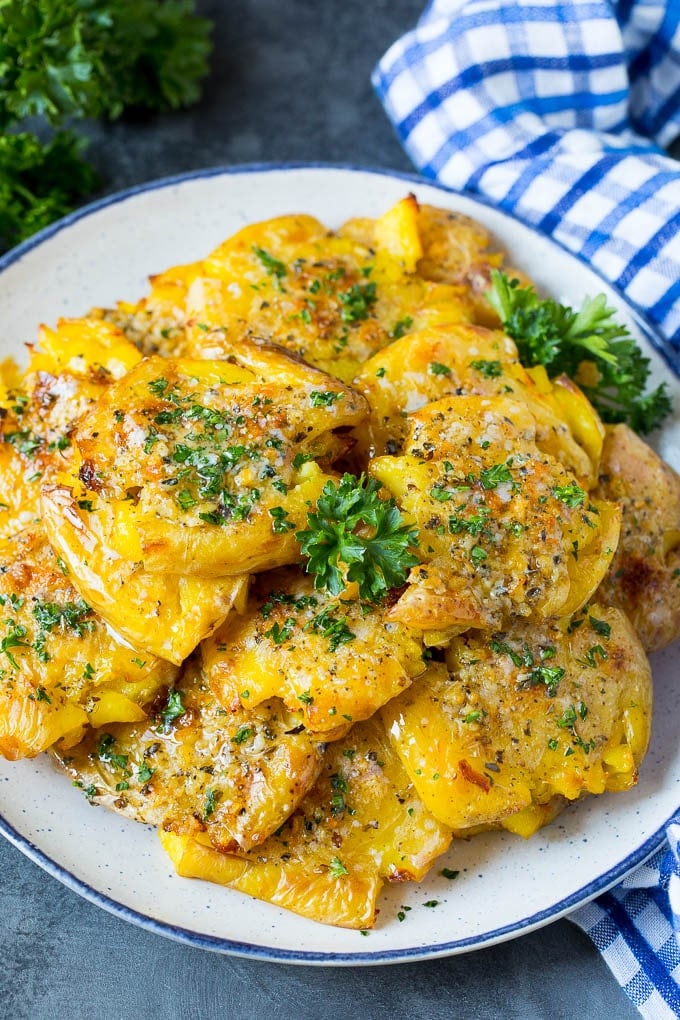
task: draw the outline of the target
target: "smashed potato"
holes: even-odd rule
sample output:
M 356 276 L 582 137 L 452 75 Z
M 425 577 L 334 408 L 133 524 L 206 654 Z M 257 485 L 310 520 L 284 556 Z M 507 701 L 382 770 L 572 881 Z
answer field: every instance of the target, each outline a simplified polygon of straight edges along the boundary
M 449 637 L 471 628 L 499 628 L 504 617 L 569 615 L 587 602 L 607 570 L 617 543 L 620 514 L 615 504 L 590 500 L 576 480 L 551 455 L 540 451 L 536 443 L 536 423 L 529 407 L 509 397 L 460 397 L 435 401 L 409 417 L 409 438 L 403 456 L 374 458 L 368 469 L 390 491 L 421 532 L 420 554 L 422 563 L 410 571 L 408 588 L 390 611 L 390 618 Z
M 87 801 L 156 828 L 178 874 L 229 887 L 317 921 L 363 929 L 375 923 L 383 882 L 419 880 L 456 839 L 497 827 L 527 838 L 580 797 L 624 790 L 635 784 L 650 738 L 652 683 L 646 654 L 680 635 L 680 478 L 623 425 L 605 428 L 594 407 L 597 367 L 582 359 L 577 370 L 526 355 L 527 334 L 486 296 L 507 259 L 483 226 L 457 213 L 422 205 L 410 194 L 376 220 L 357 217 L 333 232 L 308 214 L 287 215 L 244 227 L 202 259 L 154 275 L 148 296 L 41 327 L 25 373 L 7 361 L 0 372 L 0 754 L 13 759 L 48 751 Z M 590 301 L 588 323 L 610 315 L 601 298 Z M 550 304 L 524 291 L 530 316 Z M 583 358 L 602 336 L 579 333 Z M 517 281 L 505 279 L 505 301 L 516 296 Z
M 210 578 L 293 562 L 300 555 L 292 531 L 304 524 L 306 504 L 315 498 L 326 479 L 316 463 L 338 455 L 332 430 L 357 424 L 365 414 L 363 399 L 346 387 L 310 370 L 302 383 L 296 362 L 287 374 L 280 354 L 270 353 L 273 381 L 265 381 L 265 364 L 259 373 L 231 362 L 146 358 L 110 387 L 78 423 L 73 439 L 82 460 L 79 474 L 86 488 L 103 498 L 113 511 L 112 544 L 124 558 L 142 562 L 147 570 L 166 573 L 171 569 Z
M 152 719 L 92 732 L 79 746 L 58 758 L 75 783 L 90 792 L 87 798 L 144 823 L 160 825 L 168 832 L 192 836 L 205 835 L 211 845 L 222 851 L 248 850 L 261 843 L 280 827 L 314 783 L 322 767 L 323 745 L 314 741 L 300 725 L 300 714 L 290 713 L 277 699 L 227 714 L 213 695 L 200 669 L 188 668 L 180 685 L 172 689 Z
M 420 632 L 388 619 L 389 614 L 379 608 L 368 612 L 358 599 L 332 599 L 315 592 L 307 577 L 290 573 L 263 577 L 265 593 L 252 598 L 244 616 L 232 615 L 214 635 L 201 644 L 204 668 L 219 702 L 229 707 L 252 705 L 274 696 L 281 698 L 289 709 L 300 709 L 306 729 L 331 740 L 344 735 L 352 723 L 371 717 L 379 707 L 405 688 L 413 678 L 426 669 Z M 370 660 L 372 666 L 368 674 L 365 663 Z
M 498 825 L 528 837 L 542 824 L 545 809 L 587 793 L 626 789 L 637 781 L 637 769 L 649 743 L 652 699 L 650 667 L 628 620 L 621 612 L 593 604 L 588 611 L 572 618 L 535 625 L 520 621 L 492 634 L 471 630 L 452 641 L 444 663 L 432 665 L 427 674 L 382 709 L 382 719 L 419 795 L 438 820 L 456 830 Z
M 325 923 L 362 929 L 375 923 L 376 898 L 384 881 L 420 880 L 431 865 L 450 846 L 451 832 L 434 818 L 421 801 L 376 719 L 356 725 L 344 741 L 330 745 L 319 780 L 279 832 L 250 854 L 216 854 L 199 838 L 160 830 L 161 841 L 180 875 L 204 879 L 231 887 Z
M 0 673 L 0 752 L 8 758 L 32 757 L 59 741 L 66 747 L 78 742 L 89 725 L 96 727 L 117 721 L 141 720 L 147 716 L 143 707 L 176 678 L 176 667 L 151 655 L 143 658 L 125 642 L 111 634 L 69 582 L 68 571 L 38 530 L 22 532 L 13 542 L 13 559 L 3 552 L 0 573 L 0 602 L 3 618 Z
M 621 504 L 623 514 L 621 538 L 609 571 L 601 585 L 598 598 L 625 611 L 631 620 L 646 650 L 655 651 L 668 645 L 680 635 L 680 477 L 648 446 L 624 424 L 608 428 L 601 462 L 598 495 Z

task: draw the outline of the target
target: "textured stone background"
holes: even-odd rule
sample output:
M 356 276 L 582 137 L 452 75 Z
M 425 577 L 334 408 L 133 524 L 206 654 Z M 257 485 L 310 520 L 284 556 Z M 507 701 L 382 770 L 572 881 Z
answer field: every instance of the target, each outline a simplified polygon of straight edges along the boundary
M 110 916 L 59 885 L 1 841 L 0 1017 L 15 1020 L 206 1020 L 214 1018 L 398 1018 L 508 1018 L 564 1020 L 609 1016 L 621 1020 L 638 1017 L 585 936 L 565 920 L 496 948 L 444 960 L 382 968 L 333 969 L 284 966 L 227 958 L 175 944 Z M 370 88 L 369 74 L 380 54 L 419 16 L 425 0 L 262 0 L 206 0 L 198 6 L 216 21 L 214 66 L 201 105 L 188 111 L 141 122 L 92 126 L 92 157 L 108 178 L 107 190 L 113 191 L 142 181 L 201 167 L 258 161 L 337 161 L 412 170 Z

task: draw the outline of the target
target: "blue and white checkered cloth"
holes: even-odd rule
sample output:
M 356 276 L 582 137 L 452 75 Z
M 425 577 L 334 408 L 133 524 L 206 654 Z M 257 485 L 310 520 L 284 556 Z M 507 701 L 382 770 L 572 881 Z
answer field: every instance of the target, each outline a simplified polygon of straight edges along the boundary
M 392 46 L 374 71 L 373 84 L 407 152 L 423 175 L 455 189 L 479 194 L 551 236 L 593 266 L 648 315 L 668 342 L 680 350 L 680 165 L 662 151 L 680 134 L 680 0 L 431 0 L 415 28 Z M 588 933 L 631 1000 L 648 1020 L 680 1017 L 680 814 L 668 828 L 669 848 L 660 852 L 615 889 L 573 914 L 572 919 Z

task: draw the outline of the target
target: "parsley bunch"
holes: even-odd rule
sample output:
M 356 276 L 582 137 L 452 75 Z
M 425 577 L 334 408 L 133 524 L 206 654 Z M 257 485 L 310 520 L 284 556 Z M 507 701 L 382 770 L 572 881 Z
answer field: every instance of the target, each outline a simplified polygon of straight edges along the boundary
M 79 156 L 85 144 L 71 132 L 59 132 L 45 145 L 32 133 L 24 133 L 0 136 L 0 246 L 6 247 L 19 242 L 69 212 L 81 197 L 92 192 L 98 184 L 98 178 L 92 167 Z
M 308 558 L 307 570 L 315 575 L 315 587 L 337 595 L 345 589 L 345 573 L 347 582 L 357 582 L 361 599 L 372 602 L 378 601 L 389 589 L 404 585 L 409 568 L 419 562 L 409 548 L 417 544 L 417 532 L 405 524 L 393 499 L 383 500 L 378 494 L 381 486 L 376 480 L 345 473 L 337 486 L 333 481 L 327 482 L 317 502 L 316 510 L 307 514 L 308 530 L 296 533 L 302 552 Z
M 18 242 L 63 214 L 97 186 L 97 176 L 80 155 L 83 145 L 73 133 L 57 133 L 47 143 L 31 133 L 15 133 L 17 128 L 26 117 L 38 117 L 55 128 L 67 118 L 118 117 L 127 109 L 165 110 L 188 105 L 198 99 L 210 49 L 209 22 L 194 15 L 194 0 L 0 0 L 0 132 L 0 241 L 5 247 Z
M 487 297 L 500 318 L 505 332 L 516 342 L 521 363 L 526 366 L 544 365 L 550 378 L 564 373 L 576 381 L 604 421 L 609 423 L 626 422 L 637 432 L 646 433 L 658 426 L 672 409 L 665 382 L 647 395 L 645 390 L 649 374 L 649 359 L 642 354 L 626 327 L 614 321 L 615 311 L 607 306 L 604 294 L 584 299 L 581 309 L 576 311 L 551 299 L 541 299 L 532 287 L 521 287 L 518 280 L 511 280 L 502 272 L 492 271 L 492 288 Z M 588 373 L 582 370 L 583 362 L 595 365 L 597 381 L 594 385 Z

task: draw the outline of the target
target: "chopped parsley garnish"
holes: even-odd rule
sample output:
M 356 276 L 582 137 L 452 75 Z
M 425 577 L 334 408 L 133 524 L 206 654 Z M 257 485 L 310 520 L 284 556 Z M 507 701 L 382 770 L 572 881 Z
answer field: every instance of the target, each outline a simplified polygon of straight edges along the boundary
M 611 633 L 611 627 L 606 621 L 602 621 L 589 614 L 588 620 L 593 630 L 599 635 L 609 640 Z
M 252 728 L 246 725 L 241 725 L 234 736 L 230 739 L 239 746 L 240 745 L 251 738 L 253 734 Z
M 451 534 L 457 534 L 463 532 L 476 536 L 483 534 L 488 524 L 488 520 L 490 512 L 488 507 L 481 506 L 477 508 L 477 513 L 473 514 L 468 517 L 462 517 L 456 514 L 450 516 L 448 523 L 449 530 Z
M 341 313 L 341 318 L 343 322 L 352 323 L 362 321 L 368 318 L 370 308 L 377 299 L 375 282 L 363 284 L 356 283 L 347 290 L 338 294 L 338 298 L 342 306 Z
M 168 693 L 166 704 L 160 713 L 161 729 L 166 733 L 170 732 L 173 722 L 185 714 L 185 709 L 183 705 L 181 692 L 177 689 L 171 688 Z
M 288 513 L 282 506 L 270 508 L 268 512 L 273 519 L 272 530 L 275 533 L 285 533 L 295 528 L 295 523 L 288 520 Z
M 149 767 L 145 761 L 138 769 L 136 777 L 139 783 L 146 784 L 154 774 L 155 770 Z
M 563 712 L 557 722 L 558 727 L 563 728 L 570 728 L 574 726 L 577 720 L 577 713 L 575 707 L 572 705 Z
M 398 320 L 388 334 L 391 339 L 396 340 L 401 338 L 406 334 L 413 324 L 413 318 L 409 316 L 406 316 L 402 319 Z
M 32 458 L 42 445 L 42 439 L 28 430 L 5 434 L 4 440 L 9 443 L 19 452 L 28 458 Z
M 451 369 L 447 365 L 437 362 L 432 362 L 429 366 L 430 373 L 437 376 L 445 375 L 443 376 L 451 376 Z
M 447 502 L 453 500 L 455 496 L 455 493 L 439 484 L 434 484 L 430 491 L 430 496 L 435 500 L 439 502 Z
M 313 607 L 319 604 L 317 596 L 296 596 L 290 593 L 281 591 L 275 591 L 268 594 L 266 602 L 261 606 L 259 611 L 264 620 L 269 619 L 270 615 L 277 605 L 286 605 L 300 611 L 308 607 Z
M 343 399 L 344 395 L 342 392 L 326 391 L 312 391 L 310 394 L 310 402 L 313 407 L 321 407 L 330 406 L 335 402 Z
M 335 817 L 339 817 L 345 812 L 346 806 L 345 794 L 348 792 L 348 786 L 346 781 L 340 774 L 336 773 L 330 777 L 331 788 L 333 792 L 330 801 L 330 808 L 331 814 Z
M 32 607 L 32 613 L 42 632 L 50 632 L 58 625 L 62 630 L 67 629 L 73 631 L 78 637 L 82 637 L 86 632 L 92 632 L 95 628 L 95 621 L 91 619 L 92 609 L 83 599 L 76 602 L 68 602 L 62 605 L 56 603 L 38 602 Z
M 488 557 L 487 553 L 481 546 L 477 545 L 470 550 L 470 558 L 475 565 L 478 566 L 482 564 Z
M 372 602 L 379 600 L 387 591 L 404 583 L 409 569 L 419 561 L 409 549 L 417 543 L 417 532 L 405 523 L 393 499 L 384 500 L 379 497 L 380 484 L 375 480 L 346 473 L 337 486 L 332 480 L 326 483 L 318 500 L 316 509 L 307 515 L 308 529 L 296 534 L 303 554 L 308 557 L 307 572 L 314 574 L 314 586 L 336 595 L 343 591 L 346 583 L 339 565 L 346 567 L 346 580 L 358 583 L 360 599 Z
M 513 481 L 512 475 L 508 466 L 506 463 L 498 463 L 487 469 L 483 469 L 480 473 L 480 483 L 485 490 L 492 490 L 497 488 L 501 484 L 508 483 Z
M 331 877 L 337 879 L 350 873 L 337 855 L 331 858 L 329 865 L 329 873 Z
M 148 388 L 151 393 L 159 398 L 163 398 L 169 386 L 169 382 L 165 377 L 160 377 L 148 383 Z
M 583 505 L 586 497 L 586 492 L 575 482 L 571 482 L 561 486 L 557 486 L 553 487 L 552 492 L 556 499 L 564 503 L 569 507 L 573 509 Z
M 356 634 L 348 628 L 346 616 L 336 617 L 332 615 L 339 609 L 339 605 L 326 608 L 305 625 L 305 630 L 310 629 L 329 639 L 329 651 L 334 652 L 342 645 L 350 642 L 356 638 Z
M 556 695 L 558 686 L 565 674 L 565 669 L 559 666 L 553 667 L 542 665 L 538 665 L 532 669 L 529 679 L 530 685 L 533 686 L 542 683 L 546 685 L 548 696 L 553 697 Z
M 29 648 L 30 646 L 23 640 L 27 631 L 22 623 L 15 623 L 14 620 L 6 620 L 7 632 L 0 643 L 0 653 L 6 656 L 9 663 L 16 670 L 20 666 L 12 654 L 11 649 L 18 648 Z
M 285 643 L 292 635 L 296 622 L 294 618 L 288 618 L 282 627 L 276 621 L 271 628 L 265 632 L 264 636 L 270 638 L 278 645 Z
M 287 270 L 284 263 L 259 246 L 253 246 L 252 251 L 260 261 L 268 274 L 269 275 L 280 281 L 287 275 Z
M 474 360 L 470 363 L 473 368 L 480 372 L 480 374 L 486 378 L 496 378 L 502 375 L 502 368 L 500 360 L 493 360 L 479 359 Z
M 219 791 L 210 788 L 206 793 L 206 797 L 202 817 L 205 822 L 214 814 L 219 796 Z
M 589 648 L 583 660 L 580 659 L 576 660 L 580 665 L 584 665 L 593 668 L 597 668 L 597 656 L 599 656 L 602 662 L 608 660 L 608 654 L 604 648 L 598 644 Z
M 489 644 L 490 649 L 497 654 L 505 654 L 509 656 L 514 665 L 518 668 L 525 666 L 532 666 L 534 662 L 533 656 L 530 650 L 525 647 L 523 655 L 518 654 L 511 646 L 504 642 L 492 639 Z
M 128 767 L 129 755 L 115 753 L 113 749 L 116 742 L 114 736 L 109 733 L 105 733 L 100 736 L 97 747 L 96 753 L 99 760 L 111 764 L 115 769 L 124 770 Z

